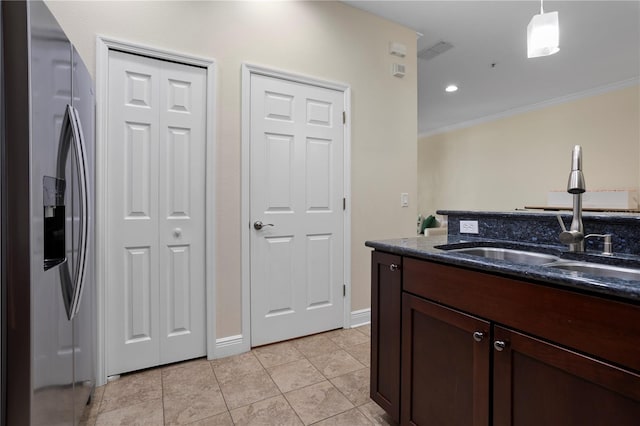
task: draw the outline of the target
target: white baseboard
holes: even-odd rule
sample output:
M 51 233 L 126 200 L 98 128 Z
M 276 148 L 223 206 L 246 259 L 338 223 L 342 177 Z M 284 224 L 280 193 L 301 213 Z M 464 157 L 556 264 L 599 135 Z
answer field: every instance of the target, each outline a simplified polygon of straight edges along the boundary
M 351 311 L 351 328 L 362 326 L 371 323 L 371 310 L 369 307 L 368 309 L 364 309 L 356 311 Z
M 214 358 L 221 358 L 246 352 L 249 350 L 244 342 L 243 335 L 235 335 L 222 338 L 216 339 L 216 345 L 215 349 Z
M 249 351 L 251 347 L 244 340 L 243 335 L 235 335 L 217 339 L 216 342 L 214 355 L 214 359 L 216 359 L 239 354 Z M 351 312 L 351 328 L 357 327 L 369 324 L 371 320 L 371 309 L 363 309 L 361 310 Z

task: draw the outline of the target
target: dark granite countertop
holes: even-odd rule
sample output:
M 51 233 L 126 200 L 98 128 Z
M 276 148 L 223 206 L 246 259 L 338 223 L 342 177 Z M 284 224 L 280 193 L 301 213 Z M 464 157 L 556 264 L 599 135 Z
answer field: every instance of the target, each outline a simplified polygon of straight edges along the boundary
M 496 247 L 530 250 L 553 254 L 563 259 L 613 264 L 617 266 L 640 269 L 640 256 L 625 254 L 620 254 L 612 257 L 600 255 L 596 252 L 580 253 L 569 253 L 564 246 L 529 244 L 512 241 L 481 239 L 468 236 L 452 235 L 404 238 L 374 241 L 366 241 L 365 245 L 380 251 L 421 259 L 474 269 L 479 271 L 500 274 L 539 282 L 571 290 L 618 299 L 640 305 L 640 281 L 633 281 L 614 278 L 604 278 L 579 272 L 562 270 L 545 266 L 526 265 L 445 250 L 437 247 L 458 248 L 475 246 Z

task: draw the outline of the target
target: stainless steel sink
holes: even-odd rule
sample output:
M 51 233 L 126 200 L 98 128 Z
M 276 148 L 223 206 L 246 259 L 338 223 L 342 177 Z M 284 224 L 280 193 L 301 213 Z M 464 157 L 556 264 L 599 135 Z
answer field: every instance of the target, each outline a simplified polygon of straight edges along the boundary
M 469 247 L 465 248 L 458 248 L 447 250 L 448 252 L 465 254 L 526 265 L 542 266 L 546 268 L 550 268 L 587 274 L 603 278 L 616 278 L 625 280 L 640 281 L 640 269 L 615 266 L 606 264 L 578 261 L 566 260 L 554 255 L 536 252 L 532 252 L 514 249 L 491 247 Z
M 640 281 L 640 269 L 626 268 L 603 264 L 579 262 L 570 262 L 565 262 L 553 263 L 545 266 L 553 268 L 583 273 L 593 275 L 600 277 L 616 278 L 626 280 Z
M 462 253 L 470 255 L 479 256 L 491 259 L 503 260 L 515 263 L 530 265 L 543 265 L 560 260 L 557 256 L 541 253 L 524 251 L 512 249 L 489 247 L 472 247 L 468 248 L 464 248 L 448 250 L 451 252 Z

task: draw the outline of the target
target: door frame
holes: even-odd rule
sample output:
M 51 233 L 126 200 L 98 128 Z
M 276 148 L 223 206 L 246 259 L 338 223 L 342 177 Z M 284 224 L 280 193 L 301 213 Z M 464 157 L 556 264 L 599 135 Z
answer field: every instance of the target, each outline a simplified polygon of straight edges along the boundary
M 215 249 L 216 173 L 216 111 L 215 106 L 216 84 L 216 63 L 214 59 L 170 51 L 145 45 L 98 35 L 96 39 L 96 189 L 95 197 L 96 221 L 96 259 L 106 259 L 109 246 L 109 233 L 107 215 L 108 196 L 107 149 L 108 124 L 107 120 L 108 102 L 108 77 L 109 51 L 113 50 L 202 68 L 206 70 L 205 152 L 205 292 L 206 296 L 205 335 L 208 360 L 214 358 L 216 335 L 215 299 L 216 293 L 216 253 Z M 109 277 L 109 269 L 103 261 L 96 261 L 97 355 L 97 386 L 106 384 L 106 324 L 107 318 L 106 299 L 106 287 Z
M 351 86 L 345 83 L 336 82 L 305 75 L 244 62 L 242 66 L 242 74 L 241 159 L 241 259 L 242 278 L 241 282 L 242 334 L 238 348 L 241 352 L 251 350 L 251 299 L 250 295 L 251 281 L 251 272 L 250 239 L 251 233 L 250 210 L 250 135 L 251 75 L 260 75 L 343 92 L 346 117 L 343 129 L 343 147 L 344 151 L 343 168 L 344 172 L 343 193 L 346 200 L 343 216 L 344 232 L 344 283 L 345 287 L 343 321 L 343 328 L 349 328 L 351 321 L 351 217 L 351 119 Z

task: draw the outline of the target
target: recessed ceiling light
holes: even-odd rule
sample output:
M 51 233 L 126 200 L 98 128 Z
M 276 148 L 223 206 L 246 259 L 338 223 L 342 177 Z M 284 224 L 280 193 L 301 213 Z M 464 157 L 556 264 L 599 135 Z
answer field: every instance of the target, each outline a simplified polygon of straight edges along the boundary
M 445 89 L 445 91 L 450 93 L 452 92 L 456 92 L 458 90 L 458 86 L 454 84 L 449 84 Z

